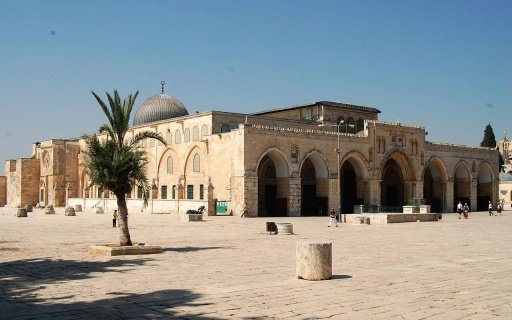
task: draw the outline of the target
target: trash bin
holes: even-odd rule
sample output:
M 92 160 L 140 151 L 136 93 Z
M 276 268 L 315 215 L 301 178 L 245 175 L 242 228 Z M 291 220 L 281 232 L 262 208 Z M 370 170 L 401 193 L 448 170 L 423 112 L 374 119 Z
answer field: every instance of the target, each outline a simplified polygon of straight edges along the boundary
M 266 222 L 266 231 L 270 233 L 275 232 L 273 233 L 277 233 L 277 227 L 275 223 L 276 222 Z

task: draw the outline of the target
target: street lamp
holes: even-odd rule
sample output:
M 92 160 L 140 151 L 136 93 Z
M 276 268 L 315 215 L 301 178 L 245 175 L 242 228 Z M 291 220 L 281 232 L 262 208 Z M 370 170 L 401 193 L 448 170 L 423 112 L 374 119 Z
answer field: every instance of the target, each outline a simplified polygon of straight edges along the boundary
M 338 182 L 338 201 L 339 215 L 339 219 L 340 223 L 346 222 L 346 215 L 343 220 L 342 218 L 341 205 L 342 201 L 341 186 L 341 172 L 340 159 L 341 155 L 340 142 L 340 126 L 345 126 L 345 134 L 348 130 L 348 127 L 352 127 L 351 128 L 355 127 L 354 124 L 349 124 L 343 119 L 341 119 L 338 124 L 325 124 L 323 123 L 318 126 L 321 127 L 328 126 L 332 127 L 336 127 L 337 129 L 337 146 L 335 150 L 337 154 Z

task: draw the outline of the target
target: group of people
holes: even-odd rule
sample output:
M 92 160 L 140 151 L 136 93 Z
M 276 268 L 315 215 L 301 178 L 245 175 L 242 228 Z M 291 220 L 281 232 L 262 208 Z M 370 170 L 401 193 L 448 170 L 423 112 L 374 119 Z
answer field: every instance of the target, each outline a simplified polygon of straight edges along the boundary
M 496 203 L 496 208 L 497 214 L 501 215 L 504 208 L 504 201 L 502 200 L 503 201 L 498 201 L 497 205 Z M 491 201 L 489 201 L 488 208 L 489 212 L 489 216 L 494 215 L 493 211 L 492 211 L 493 209 Z M 512 203 L 511 206 L 512 208 Z
M 457 211 L 459 215 L 459 219 L 461 219 L 462 215 L 463 215 L 465 219 L 467 219 L 469 215 L 469 211 L 470 211 L 468 204 L 466 202 L 463 206 L 460 200 L 457 206 Z

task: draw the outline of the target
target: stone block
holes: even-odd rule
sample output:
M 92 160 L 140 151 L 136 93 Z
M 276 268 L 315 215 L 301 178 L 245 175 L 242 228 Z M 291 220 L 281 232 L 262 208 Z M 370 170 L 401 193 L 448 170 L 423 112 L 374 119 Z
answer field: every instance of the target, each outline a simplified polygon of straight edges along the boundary
M 29 212 L 33 212 L 33 205 L 31 204 L 27 204 L 25 207 L 26 211 Z
M 54 205 L 48 205 L 46 206 L 45 207 L 45 214 L 55 214 L 55 210 L 53 206 Z
M 297 242 L 296 249 L 296 272 L 298 278 L 309 280 L 326 280 L 331 278 L 332 274 L 332 243 L 328 242 L 314 242 L 303 241 Z
M 24 208 L 18 208 L 17 211 L 17 217 L 27 217 L 27 210 Z
M 82 212 L 82 205 L 78 204 L 79 205 L 74 205 L 74 208 L 75 212 Z
M 277 230 L 277 234 L 284 235 L 286 235 L 293 234 L 293 224 L 291 223 L 276 223 Z
M 65 216 L 73 216 L 77 215 L 75 213 L 75 209 L 72 207 L 66 207 L 65 210 Z
M 203 215 L 201 214 L 182 214 L 181 216 L 181 220 L 182 222 L 199 221 L 203 221 Z
M 155 254 L 162 253 L 163 251 L 161 246 L 150 246 L 143 244 L 135 244 L 132 246 L 121 246 L 114 244 L 95 245 L 88 248 L 88 252 L 92 254 L 98 255 L 109 256 L 130 255 L 149 254 Z

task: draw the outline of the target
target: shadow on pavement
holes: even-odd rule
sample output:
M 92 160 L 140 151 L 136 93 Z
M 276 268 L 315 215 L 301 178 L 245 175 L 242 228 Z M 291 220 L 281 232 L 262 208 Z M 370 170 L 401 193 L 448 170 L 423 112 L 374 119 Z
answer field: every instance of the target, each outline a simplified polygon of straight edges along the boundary
M 179 253 L 193 252 L 205 250 L 224 249 L 231 249 L 234 247 L 226 246 L 221 246 L 201 247 L 192 247 L 188 246 L 186 247 L 173 247 L 165 248 L 164 247 L 163 252 L 181 252 Z
M 183 317 L 191 319 L 215 319 L 210 316 L 192 312 L 194 307 L 200 307 L 204 305 L 192 302 L 202 296 L 189 290 L 164 290 L 147 293 L 111 292 L 106 293 L 105 298 L 91 301 L 83 301 L 82 296 L 76 297 L 75 293 L 83 294 L 88 288 L 74 289 L 73 286 L 80 286 L 80 283 L 68 283 L 75 281 L 94 278 L 96 273 L 125 272 L 138 267 L 152 260 L 148 259 L 93 261 L 60 260 L 44 259 L 27 259 L 0 263 L 0 318 L 54 318 L 130 319 L 151 318 L 178 318 Z M 47 299 L 38 298 L 38 291 L 51 286 L 58 293 L 58 297 Z M 69 289 L 73 290 L 73 295 L 66 295 L 65 291 Z M 187 312 L 178 310 L 178 308 L 185 308 Z M 58 285 L 62 286 L 63 290 L 59 292 Z

